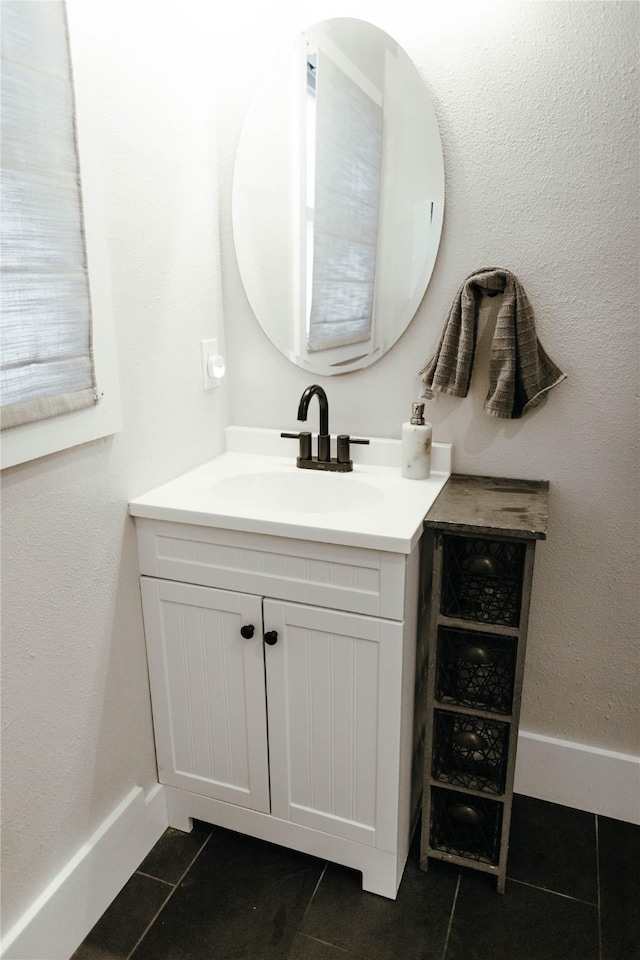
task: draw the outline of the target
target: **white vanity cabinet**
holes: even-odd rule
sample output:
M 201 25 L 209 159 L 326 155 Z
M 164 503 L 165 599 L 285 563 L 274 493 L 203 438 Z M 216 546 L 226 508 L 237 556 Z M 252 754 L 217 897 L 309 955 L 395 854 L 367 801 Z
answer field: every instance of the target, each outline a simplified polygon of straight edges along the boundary
M 363 888 L 394 899 L 402 875 L 419 798 L 420 734 L 413 731 L 419 574 L 419 547 L 407 554 L 137 517 L 143 607 L 160 782 L 166 785 L 171 825 L 188 830 L 193 817 L 259 837 L 362 870 Z

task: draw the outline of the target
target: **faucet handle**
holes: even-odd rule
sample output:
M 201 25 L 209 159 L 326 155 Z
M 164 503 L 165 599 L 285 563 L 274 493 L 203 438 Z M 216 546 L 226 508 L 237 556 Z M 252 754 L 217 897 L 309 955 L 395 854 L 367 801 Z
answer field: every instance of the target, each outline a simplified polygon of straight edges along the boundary
M 337 435 L 337 461 L 341 463 L 346 463 L 350 461 L 350 444 L 360 444 L 367 445 L 371 442 L 367 439 L 353 438 L 348 435 Z
M 304 431 L 299 433 L 281 432 L 281 437 L 286 438 L 299 439 L 299 455 L 298 459 L 305 460 L 310 460 L 312 456 L 311 440 L 312 436 L 311 432 Z

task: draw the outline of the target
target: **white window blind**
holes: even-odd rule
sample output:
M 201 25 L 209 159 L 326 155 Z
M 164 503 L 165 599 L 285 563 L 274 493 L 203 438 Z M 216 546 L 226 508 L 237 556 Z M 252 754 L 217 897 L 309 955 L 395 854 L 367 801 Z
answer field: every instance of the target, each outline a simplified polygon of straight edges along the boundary
M 316 85 L 316 149 L 313 230 L 313 272 L 308 349 L 312 352 L 364 341 L 370 337 L 372 320 L 382 157 L 383 109 L 322 50 L 318 50 Z
M 0 387 L 2 430 L 88 407 L 97 402 L 92 347 L 91 313 L 75 120 L 74 97 L 65 6 L 60 0 L 2 0 L 2 143 L 1 166 L 2 231 L 0 307 L 1 338 Z

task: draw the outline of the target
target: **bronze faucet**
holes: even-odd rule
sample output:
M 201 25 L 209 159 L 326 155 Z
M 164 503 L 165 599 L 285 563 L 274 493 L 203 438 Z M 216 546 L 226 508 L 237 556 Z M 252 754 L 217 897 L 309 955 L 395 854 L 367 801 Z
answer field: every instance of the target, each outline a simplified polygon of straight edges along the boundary
M 301 468 L 341 472 L 349 472 L 353 470 L 353 462 L 350 457 L 350 443 L 369 444 L 369 440 L 352 438 L 347 435 L 338 435 L 337 440 L 337 458 L 331 458 L 331 437 L 329 433 L 329 419 L 328 400 L 324 390 L 319 384 L 312 384 L 304 390 L 299 403 L 297 419 L 301 421 L 307 421 L 309 403 L 314 395 L 318 397 L 320 417 L 317 450 L 317 457 L 312 457 L 311 432 L 289 433 L 281 433 L 282 437 L 296 438 L 301 442 L 296 465 Z
M 319 421 L 318 448 L 318 453 L 317 457 L 318 461 L 325 462 L 330 460 L 330 445 L 329 422 L 328 400 L 325 392 L 323 388 L 317 384 L 313 384 L 305 389 L 301 397 L 298 409 L 297 419 L 301 421 L 306 421 L 307 417 L 309 404 L 311 399 L 314 395 L 318 397 L 320 414 Z

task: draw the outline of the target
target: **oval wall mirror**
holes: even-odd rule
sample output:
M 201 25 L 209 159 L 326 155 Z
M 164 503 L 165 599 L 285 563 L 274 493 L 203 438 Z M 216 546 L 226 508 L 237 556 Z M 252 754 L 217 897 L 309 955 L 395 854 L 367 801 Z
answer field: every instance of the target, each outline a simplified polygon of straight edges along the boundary
M 248 300 L 266 335 L 287 358 L 309 372 L 325 375 L 341 374 L 373 364 L 396 342 L 413 318 L 431 277 L 440 240 L 444 210 L 444 167 L 437 121 L 426 88 L 413 62 L 393 38 L 367 22 L 346 17 L 323 21 L 304 31 L 268 68 L 245 118 L 235 161 L 232 201 L 233 235 L 239 269 Z

